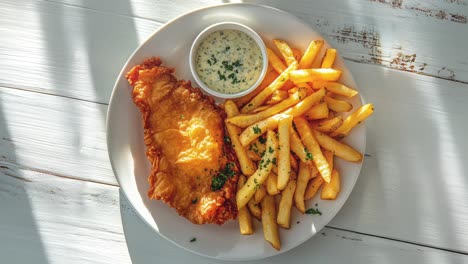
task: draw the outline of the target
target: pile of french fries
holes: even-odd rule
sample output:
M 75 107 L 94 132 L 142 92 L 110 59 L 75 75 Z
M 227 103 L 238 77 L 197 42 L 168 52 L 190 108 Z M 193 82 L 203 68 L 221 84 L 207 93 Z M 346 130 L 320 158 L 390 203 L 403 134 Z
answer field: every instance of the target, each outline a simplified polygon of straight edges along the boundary
M 305 201 L 313 198 L 321 188 L 320 197 L 325 200 L 335 200 L 340 192 L 340 174 L 333 165 L 335 156 L 351 162 L 361 162 L 363 154 L 339 140 L 348 135 L 355 126 L 363 121 L 373 113 L 373 104 L 364 105 L 345 118 L 341 114 L 351 111 L 353 107 L 346 99 L 356 96 L 359 92 L 338 82 L 342 71 L 333 68 L 337 51 L 331 48 L 327 49 L 321 63 L 317 58 L 324 44 L 324 40 L 313 40 L 303 54 L 290 46 L 283 40 L 272 41 L 281 55 L 268 48 L 269 70 L 261 85 L 253 92 L 235 100 L 228 100 L 223 104 L 228 117 L 225 122 L 230 139 L 239 161 L 243 176 L 239 178 L 236 200 L 239 212 L 238 217 L 241 235 L 254 234 L 252 215 L 262 222 L 264 237 L 275 249 L 280 250 L 281 246 L 278 227 L 289 229 L 291 225 L 291 212 L 293 205 L 303 214 L 306 212 Z

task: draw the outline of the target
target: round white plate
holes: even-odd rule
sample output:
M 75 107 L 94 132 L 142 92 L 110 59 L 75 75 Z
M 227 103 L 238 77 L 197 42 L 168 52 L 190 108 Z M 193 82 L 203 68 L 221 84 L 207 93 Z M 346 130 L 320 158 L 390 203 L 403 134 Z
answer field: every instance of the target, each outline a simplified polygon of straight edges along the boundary
M 135 65 L 152 56 L 160 56 L 165 66 L 175 67 L 177 78 L 191 80 L 195 84 L 190 73 L 189 64 L 189 50 L 192 42 L 199 32 L 208 26 L 218 22 L 229 21 L 242 23 L 254 29 L 264 40 L 267 46 L 271 46 L 271 40 L 275 38 L 285 39 L 291 45 L 304 51 L 310 41 L 321 37 L 311 26 L 292 15 L 270 7 L 248 4 L 230 4 L 201 9 L 181 16 L 169 22 L 152 35 L 137 49 L 124 66 L 116 82 L 110 102 L 107 119 L 107 136 L 108 150 L 113 169 L 121 188 L 140 217 L 159 234 L 173 243 L 194 253 L 213 258 L 228 260 L 250 260 L 272 256 L 296 247 L 316 234 L 332 219 L 343 205 L 353 188 L 361 170 L 361 164 L 351 163 L 336 158 L 336 166 L 341 174 L 342 185 L 340 193 L 336 201 L 323 201 L 318 198 L 307 202 L 307 208 L 319 208 L 323 215 L 302 215 L 293 209 L 291 230 L 281 230 L 280 234 L 282 246 L 280 251 L 276 251 L 264 240 L 260 222 L 255 220 L 255 234 L 248 236 L 240 236 L 237 221 L 231 221 L 221 226 L 213 225 L 195 225 L 177 214 L 174 210 L 162 202 L 148 199 L 147 194 L 148 187 L 147 178 L 151 169 L 145 153 L 141 115 L 131 98 L 131 88 L 125 78 L 125 74 Z M 364 154 L 366 134 L 364 126 L 360 124 L 344 141 Z M 335 67 L 344 71 L 340 82 L 352 87 L 356 85 L 349 71 L 345 66 L 341 58 L 336 58 Z M 355 109 L 361 105 L 360 97 L 352 101 Z M 196 238 L 196 242 L 190 242 L 192 238 Z

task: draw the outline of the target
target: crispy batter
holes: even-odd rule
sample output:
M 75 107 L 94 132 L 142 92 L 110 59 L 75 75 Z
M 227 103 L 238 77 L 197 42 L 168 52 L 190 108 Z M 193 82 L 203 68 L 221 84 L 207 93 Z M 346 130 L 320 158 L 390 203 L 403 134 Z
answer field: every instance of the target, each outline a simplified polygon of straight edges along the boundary
M 147 149 L 146 154 L 152 165 L 152 169 L 148 179 L 150 186 L 148 196 L 152 199 L 162 200 L 175 208 L 177 212 L 195 224 L 213 223 L 222 224 L 227 220 L 236 218 L 237 211 L 234 200 L 237 179 L 239 172 L 237 161 L 230 145 L 224 143 L 224 122 L 225 114 L 223 110 L 217 106 L 212 98 L 203 94 L 198 88 L 193 88 L 189 81 L 178 81 L 173 75 L 174 70 L 161 66 L 161 59 L 154 57 L 135 67 L 126 75 L 127 79 L 133 87 L 132 98 L 141 111 L 144 125 L 144 139 Z M 236 173 L 229 178 L 220 190 L 213 191 L 211 186 L 213 177 L 217 177 L 229 164 L 233 164 L 232 170 Z

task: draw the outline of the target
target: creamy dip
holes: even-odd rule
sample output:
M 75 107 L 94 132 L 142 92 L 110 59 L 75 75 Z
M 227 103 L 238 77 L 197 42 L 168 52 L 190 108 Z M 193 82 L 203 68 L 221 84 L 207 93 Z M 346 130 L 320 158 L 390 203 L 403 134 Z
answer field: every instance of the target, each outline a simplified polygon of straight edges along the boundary
M 240 30 L 228 30 L 222 30 L 214 32 L 207 36 L 200 44 L 197 51 L 196 62 L 196 70 L 199 77 L 209 88 L 220 93 L 231 94 L 240 92 L 248 89 L 257 81 L 261 73 L 263 64 L 261 51 L 255 40 Z

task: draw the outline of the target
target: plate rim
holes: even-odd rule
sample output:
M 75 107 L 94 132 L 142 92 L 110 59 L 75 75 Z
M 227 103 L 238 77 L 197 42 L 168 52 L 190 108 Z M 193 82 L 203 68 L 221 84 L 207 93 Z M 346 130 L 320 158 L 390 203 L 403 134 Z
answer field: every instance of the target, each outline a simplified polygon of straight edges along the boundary
M 254 3 L 224 3 L 197 8 L 181 14 L 170 20 L 162 24 L 162 26 L 155 30 L 142 42 L 135 49 L 128 57 L 114 83 L 108 105 L 106 116 L 106 144 L 108 156 L 114 176 L 119 186 L 119 188 L 132 209 L 136 214 L 156 235 L 161 237 L 180 248 L 197 255 L 211 259 L 231 261 L 250 261 L 274 257 L 289 251 L 301 245 L 314 236 L 327 226 L 326 224 L 309 237 L 299 241 L 295 246 L 277 251 L 273 254 L 268 256 L 261 256 L 245 258 L 232 258 L 212 256 L 194 250 L 188 247 L 185 247 L 169 238 L 165 235 L 157 230 L 143 217 L 130 200 L 125 188 L 121 188 L 121 183 L 117 174 L 111 152 L 109 150 L 110 142 L 109 129 L 109 122 L 111 114 L 111 110 L 119 81 L 126 73 L 126 69 L 130 61 L 139 51 L 147 43 L 157 34 L 161 31 L 165 29 L 178 20 L 184 17 L 201 11 L 218 8 L 224 6 L 248 6 L 259 7 L 276 11 L 301 22 L 309 26 L 313 30 L 317 32 L 321 37 L 325 39 L 320 32 L 319 32 L 306 21 L 288 12 L 272 6 Z M 365 159 L 365 155 L 363 155 L 360 168 L 355 180 L 352 184 L 351 191 L 344 201 L 342 205 L 333 209 L 332 213 L 333 216 L 329 222 L 334 218 L 348 200 L 357 182 L 362 171 L 362 166 Z M 363 146 L 363 151 L 365 152 L 367 141 L 367 129 L 366 122 L 363 122 L 363 135 L 364 139 Z M 353 82 L 356 83 L 350 69 L 346 67 L 351 74 L 350 76 Z M 361 103 L 364 104 L 365 100 L 361 94 L 359 94 Z M 341 60 L 345 63 L 344 59 L 338 54 Z

